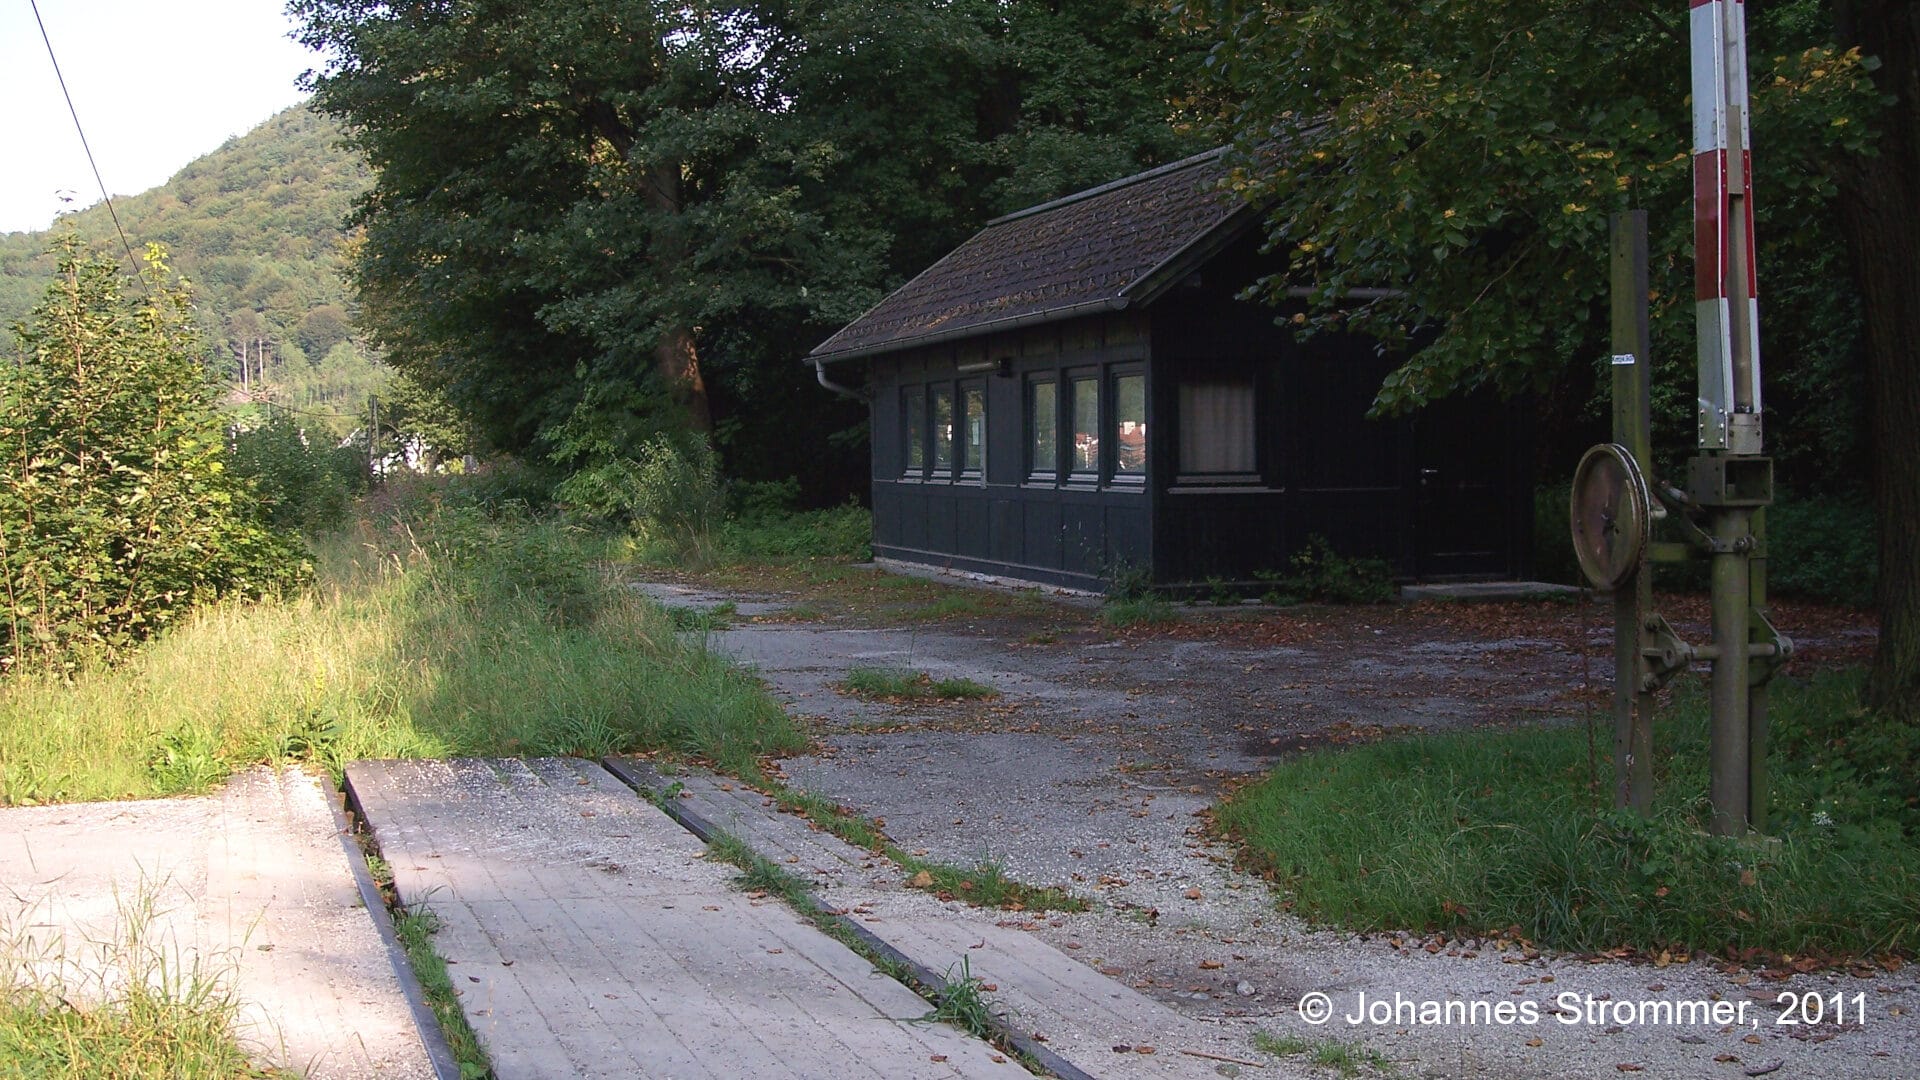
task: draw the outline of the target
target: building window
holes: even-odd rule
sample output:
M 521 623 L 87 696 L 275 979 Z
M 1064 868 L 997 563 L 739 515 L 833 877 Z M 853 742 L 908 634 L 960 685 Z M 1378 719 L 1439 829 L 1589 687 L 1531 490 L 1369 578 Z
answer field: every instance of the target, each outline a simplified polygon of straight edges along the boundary
M 986 430 L 984 396 L 984 389 L 978 384 L 961 386 L 962 416 L 962 450 L 961 455 L 963 471 L 978 476 L 983 470 L 985 434 Z
M 926 404 L 924 387 L 903 387 L 904 473 L 917 476 L 924 472 L 926 461 Z
M 1119 476 L 1141 476 L 1145 473 L 1148 453 L 1146 411 L 1145 376 L 1139 373 L 1119 374 L 1114 379 L 1114 442 L 1115 452 L 1114 473 Z
M 1070 468 L 1073 473 L 1098 474 L 1100 466 L 1100 448 L 1099 381 L 1095 376 L 1088 376 L 1070 378 L 1070 422 L 1072 437 Z
M 1253 475 L 1257 472 L 1255 442 L 1255 393 L 1252 378 L 1218 378 L 1183 382 L 1179 388 L 1179 471 L 1182 475 L 1209 474 Z
M 932 462 L 935 473 L 951 474 L 954 463 L 954 448 L 955 436 L 953 392 L 949 386 L 935 386 L 931 392 L 932 434 L 933 449 Z
M 1051 478 L 1059 466 L 1058 409 L 1057 383 L 1051 379 L 1032 381 L 1028 387 L 1028 432 L 1029 472 Z

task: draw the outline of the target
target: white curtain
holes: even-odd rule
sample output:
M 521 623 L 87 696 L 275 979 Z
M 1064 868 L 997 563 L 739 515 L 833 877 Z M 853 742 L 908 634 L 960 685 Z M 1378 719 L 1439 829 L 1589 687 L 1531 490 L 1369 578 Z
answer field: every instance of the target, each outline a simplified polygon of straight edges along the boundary
M 1180 424 L 1179 443 L 1180 456 L 1179 471 L 1183 474 L 1214 473 L 1250 474 L 1256 471 L 1254 427 L 1254 387 L 1251 379 L 1224 379 L 1183 382 L 1179 389 Z

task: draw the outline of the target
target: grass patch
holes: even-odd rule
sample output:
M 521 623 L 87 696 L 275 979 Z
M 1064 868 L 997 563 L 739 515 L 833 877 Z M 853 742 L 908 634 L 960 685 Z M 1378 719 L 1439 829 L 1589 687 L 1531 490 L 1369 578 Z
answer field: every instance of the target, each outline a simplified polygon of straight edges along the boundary
M 1099 620 L 1108 627 L 1121 628 L 1169 624 L 1180 621 L 1178 610 L 1171 602 L 1157 596 L 1149 595 L 1110 600 L 1103 604 L 1099 613 Z
M 0 926 L 0 1076 L 58 1080 L 110 1077 L 131 1080 L 229 1080 L 294 1075 L 255 1066 L 232 1033 L 242 1005 L 232 989 L 233 964 L 214 964 L 200 957 L 185 958 L 153 940 L 155 895 L 144 889 L 133 898 L 120 897 L 117 930 L 113 940 L 93 942 L 94 956 L 68 954 L 64 940 L 36 941 L 20 926 Z
M 847 843 L 888 858 L 910 875 L 909 885 L 934 892 L 946 899 L 957 899 L 978 906 L 1017 911 L 1086 911 L 1087 903 L 1060 888 L 1031 886 L 1006 877 L 999 867 L 987 861 L 971 869 L 930 862 L 912 854 L 892 843 L 875 823 L 850 810 L 817 795 L 778 785 L 769 791 L 783 810 L 800 815 Z
M 1399 1075 L 1394 1063 L 1383 1055 L 1359 1043 L 1339 1040 L 1311 1040 L 1292 1035 L 1277 1036 L 1265 1031 L 1256 1031 L 1250 1040 L 1255 1049 L 1267 1055 L 1281 1058 L 1306 1057 L 1311 1064 L 1332 1070 L 1345 1079 L 1368 1073 L 1391 1077 Z
M 836 916 L 823 909 L 813 896 L 810 887 L 803 878 L 761 856 L 732 834 L 717 831 L 708 840 L 710 857 L 735 866 L 743 872 L 733 885 L 744 892 L 778 897 L 823 932 L 841 942 L 883 974 L 915 991 L 933 1006 L 919 1021 L 948 1023 L 990 1043 L 1021 1061 L 1030 1071 L 1041 1073 L 1036 1063 L 1004 1037 L 994 1002 L 985 996 L 986 983 L 971 973 L 969 959 L 965 956 L 935 985 L 926 984 L 910 969 L 878 953 Z
M 1920 821 L 1912 779 L 1920 773 L 1920 732 L 1875 718 L 1858 705 L 1858 675 L 1825 674 L 1803 683 L 1780 679 L 1772 696 L 1773 838 L 1739 842 L 1706 836 L 1707 707 L 1703 688 L 1689 680 L 1656 722 L 1657 813 L 1647 820 L 1610 808 L 1611 774 L 1603 728 L 1594 747 L 1582 727 L 1426 736 L 1313 753 L 1287 763 L 1216 808 L 1216 826 L 1240 845 L 1245 862 L 1283 887 L 1287 905 L 1311 920 L 1363 930 L 1438 930 L 1457 936 L 1502 935 L 1567 950 L 1631 949 L 1650 954 L 1710 951 L 1744 960 L 1787 963 L 1912 953 L 1920 940 Z
M 851 670 L 839 686 L 844 692 L 858 696 L 893 701 L 956 700 L 988 699 L 998 696 L 998 690 L 967 678 L 934 679 L 929 673 L 908 669 L 893 669 L 858 667 Z
M 315 762 L 335 773 L 355 758 L 587 754 L 659 749 L 705 758 L 741 775 L 756 775 L 759 755 L 801 748 L 804 737 L 754 679 L 680 635 L 659 606 L 596 571 L 581 549 L 586 538 L 550 523 L 444 507 L 410 518 L 366 522 L 321 544 L 319 583 L 304 594 L 270 602 L 218 606 L 198 613 L 118 667 L 83 671 L 71 679 L 22 672 L 0 685 L 0 804 L 148 797 L 205 791 L 239 768 L 258 762 Z
M 422 905 L 407 906 L 399 902 L 389 865 L 378 854 L 368 850 L 366 857 L 369 870 L 389 910 L 395 934 L 407 956 L 408 961 L 460 1070 L 463 1080 L 478 1080 L 492 1075 L 489 1059 L 460 1006 L 457 993 L 444 960 L 431 945 L 440 925 L 436 916 Z M 361 833 L 362 845 L 371 844 L 371 838 Z
M 738 608 L 734 602 L 728 601 L 709 608 L 692 608 L 669 606 L 664 608 L 675 630 L 683 632 L 709 633 L 729 628 Z

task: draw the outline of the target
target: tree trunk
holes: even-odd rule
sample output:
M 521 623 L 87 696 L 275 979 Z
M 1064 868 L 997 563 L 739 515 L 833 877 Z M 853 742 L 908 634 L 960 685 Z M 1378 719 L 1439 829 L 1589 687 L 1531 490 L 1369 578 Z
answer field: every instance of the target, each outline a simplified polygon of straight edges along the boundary
M 703 435 L 709 435 L 712 429 L 710 408 L 692 329 L 682 322 L 666 329 L 654 352 L 656 369 L 671 398 L 680 409 L 690 430 Z M 688 258 L 686 241 L 681 233 L 679 215 L 683 213 L 680 165 L 675 164 L 655 166 L 646 172 L 644 182 L 649 202 L 665 214 L 668 224 L 656 234 L 651 257 L 671 276 L 677 274 Z
M 1920 4 L 1912 0 L 1842 0 L 1836 5 L 1842 41 L 1883 62 L 1874 83 L 1896 99 L 1882 118 L 1878 157 L 1849 160 L 1841 165 L 1842 218 L 1862 300 L 1866 337 L 1866 373 L 1874 467 L 1871 482 L 1878 524 L 1880 637 L 1868 685 L 1868 705 L 1910 722 L 1920 722 L 1920 354 L 1920 205 Z

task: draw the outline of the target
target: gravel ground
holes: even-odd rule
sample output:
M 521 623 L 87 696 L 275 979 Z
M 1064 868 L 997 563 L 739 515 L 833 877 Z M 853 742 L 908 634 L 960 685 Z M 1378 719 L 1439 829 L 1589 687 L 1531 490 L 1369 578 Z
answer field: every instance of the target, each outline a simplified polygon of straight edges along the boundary
M 950 863 L 997 862 L 1012 878 L 1067 887 L 1097 902 L 1092 912 L 1036 918 L 975 911 L 970 917 L 1019 925 L 1197 1019 L 1301 1041 L 1304 1055 L 1365 1047 L 1386 1063 L 1360 1074 L 1475 1078 L 1805 1076 L 1910 1078 L 1920 1076 L 1920 989 L 1911 970 L 1873 975 L 1796 974 L 1779 982 L 1702 957 L 1668 966 L 1537 953 L 1500 944 L 1317 931 L 1278 911 L 1265 884 L 1230 868 L 1230 853 L 1206 840 L 1196 817 L 1233 779 L 1261 772 L 1278 757 L 1318 745 L 1406 730 L 1457 729 L 1572 717 L 1606 691 L 1610 629 L 1602 606 L 1421 604 L 1388 609 L 1309 610 L 1243 627 L 1204 619 L 1164 632 L 1111 634 L 1089 626 L 1085 610 L 1063 605 L 1057 614 L 876 628 L 841 620 L 780 621 L 783 599 L 656 583 L 641 586 L 666 603 L 696 607 L 734 600 L 746 622 L 712 636 L 714 647 L 756 668 L 778 698 L 816 729 L 817 752 L 783 762 L 787 781 L 878 818 L 900 845 Z M 900 666 L 987 683 L 1001 692 L 988 702 L 901 705 L 858 701 L 832 688 L 854 666 Z M 1872 631 L 1827 615 L 1800 655 L 1855 656 Z M 1780 995 L 1822 995 L 1828 1016 L 1821 1024 L 1795 1024 Z M 1332 1017 L 1316 1026 L 1301 1017 L 1325 994 Z M 875 898 L 875 904 L 922 905 L 924 893 Z M 1835 995 L 1847 1016 L 1833 1023 Z

